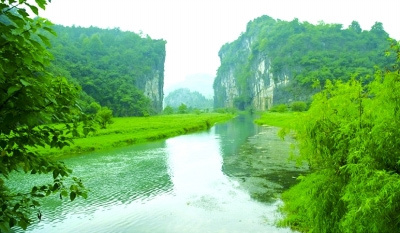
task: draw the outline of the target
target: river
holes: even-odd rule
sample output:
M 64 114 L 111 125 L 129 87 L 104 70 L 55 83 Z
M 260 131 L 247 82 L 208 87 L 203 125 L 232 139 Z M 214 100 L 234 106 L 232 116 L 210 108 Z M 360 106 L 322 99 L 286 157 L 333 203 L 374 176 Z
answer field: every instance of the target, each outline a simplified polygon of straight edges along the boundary
M 294 167 L 293 163 L 287 161 L 291 139 L 283 141 L 277 137 L 277 129 L 272 127 L 263 127 L 255 125 L 251 116 L 240 116 L 226 123 L 218 124 L 207 131 L 180 136 L 160 141 L 100 152 L 96 152 L 77 156 L 64 161 L 90 190 L 88 200 L 78 199 L 72 202 L 54 197 L 48 198 L 41 208 L 42 220 L 29 227 L 26 232 L 78 232 L 89 233 L 112 232 L 190 233 L 249 232 L 291 232 L 290 228 L 276 228 L 275 223 L 280 216 L 277 210 L 280 203 L 279 194 L 295 182 L 294 178 L 305 170 Z M 41 182 L 44 178 L 32 176 L 17 184 L 19 188 Z

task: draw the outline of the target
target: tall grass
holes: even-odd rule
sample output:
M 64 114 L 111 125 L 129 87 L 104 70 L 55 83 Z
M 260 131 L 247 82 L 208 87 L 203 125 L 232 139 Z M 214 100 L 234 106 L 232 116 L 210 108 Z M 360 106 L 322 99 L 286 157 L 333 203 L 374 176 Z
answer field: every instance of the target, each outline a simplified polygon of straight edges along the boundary
M 166 115 L 147 117 L 133 117 L 115 118 L 113 119 L 114 123 L 107 126 L 107 129 L 100 129 L 86 137 L 74 139 L 74 143 L 70 146 L 64 147 L 62 150 L 58 149 L 54 149 L 44 148 L 39 150 L 43 154 L 50 154 L 64 157 L 84 152 L 102 150 L 129 145 L 157 140 L 198 131 L 205 130 L 213 126 L 215 123 L 225 121 L 231 119 L 234 115 L 230 114 L 209 113 L 205 114 L 199 114 Z

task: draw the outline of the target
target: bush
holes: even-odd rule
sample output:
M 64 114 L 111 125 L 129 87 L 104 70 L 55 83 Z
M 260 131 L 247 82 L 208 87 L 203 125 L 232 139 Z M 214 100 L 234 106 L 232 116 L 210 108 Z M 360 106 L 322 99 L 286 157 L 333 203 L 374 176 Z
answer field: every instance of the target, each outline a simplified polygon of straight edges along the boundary
M 178 113 L 180 114 L 184 114 L 188 113 L 188 107 L 184 104 L 182 103 L 178 108 Z
M 300 112 L 305 111 L 307 110 L 307 106 L 306 102 L 300 101 L 296 101 L 292 103 L 291 106 L 291 110 L 296 112 Z
M 166 115 L 170 115 L 174 113 L 174 109 L 170 106 L 169 105 L 165 107 L 163 111 L 164 114 Z
M 107 125 L 108 124 L 112 124 L 113 122 L 112 117 L 113 119 L 113 115 L 112 110 L 107 107 L 102 107 L 98 112 L 96 116 L 96 119 L 102 129 L 106 129 Z
M 288 108 L 286 104 L 281 104 L 274 106 L 269 110 L 272 112 L 281 112 L 279 113 L 287 112 L 288 110 Z

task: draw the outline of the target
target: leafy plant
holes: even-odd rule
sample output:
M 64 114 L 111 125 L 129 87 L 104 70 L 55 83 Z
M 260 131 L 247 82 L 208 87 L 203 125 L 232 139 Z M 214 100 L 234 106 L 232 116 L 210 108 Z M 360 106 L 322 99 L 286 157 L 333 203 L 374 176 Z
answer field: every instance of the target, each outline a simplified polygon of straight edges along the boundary
M 281 224 L 290 226 L 301 231 L 336 232 L 397 232 L 400 227 L 400 162 L 400 140 L 400 130 L 400 73 L 399 69 L 400 57 L 399 46 L 396 41 L 393 47 L 398 58 L 398 63 L 385 72 L 377 71 L 373 81 L 368 84 L 353 79 L 345 83 L 338 81 L 334 83 L 327 81 L 324 90 L 316 95 L 309 110 L 299 124 L 297 136 L 300 143 L 300 153 L 299 160 L 307 162 L 312 170 L 311 174 L 301 178 L 300 183 L 282 195 L 285 204 L 281 210 L 287 215 Z
M 26 229 L 33 221 L 32 211 L 36 211 L 37 217 L 40 221 L 42 214 L 39 208 L 41 198 L 57 193 L 62 198 L 68 198 L 72 200 L 79 196 L 86 198 L 87 192 L 80 179 L 74 177 L 68 178 L 72 172 L 63 162 L 56 161 L 32 151 L 32 148 L 41 147 L 62 148 L 72 142 L 72 137 L 78 136 L 77 126 L 85 117 L 77 106 L 80 89 L 61 77 L 55 77 L 46 70 L 52 55 L 46 50 L 46 46 L 50 46 L 47 34 L 56 34 L 51 28 L 52 24 L 48 20 L 38 17 L 39 8 L 44 10 L 47 3 L 45 0 L 26 1 L 2 0 L 0 6 L 0 29 L 1 33 L 0 42 L 0 164 L 0 231 L 8 232 L 12 227 L 16 226 Z M 26 175 L 43 174 L 49 174 L 53 179 L 52 183 L 33 186 L 30 190 L 18 191 L 9 189 L 6 181 L 13 178 L 13 173 L 23 171 Z M 37 17 L 33 19 L 29 16 L 27 9 L 31 10 Z M 83 129 L 87 133 L 91 128 L 84 124 Z M 57 127 L 53 123 L 59 123 Z
M 292 102 L 291 105 L 291 110 L 297 112 L 301 112 L 307 110 L 307 103 L 303 101 L 294 101 L 296 102 Z
M 107 107 L 103 107 L 97 112 L 96 117 L 96 121 L 100 124 L 100 128 L 105 129 L 107 128 L 107 124 L 112 124 L 113 122 L 112 118 L 113 118 L 112 110 L 111 110 Z
M 186 105 L 182 103 L 178 108 L 178 112 L 179 114 L 183 114 L 188 113 L 188 109 Z
M 286 104 L 281 104 L 273 106 L 270 110 L 272 112 L 277 112 L 281 113 L 289 111 L 288 110 L 288 108 Z
M 165 53 L 165 40 L 154 40 L 149 37 L 145 38 L 138 34 L 117 29 L 102 29 L 94 27 L 87 28 L 77 27 L 66 27 L 54 24 L 53 29 L 60 36 L 50 39 L 53 45 L 50 49 L 54 56 L 52 70 L 62 73 L 71 80 L 82 86 L 83 91 L 101 105 L 110 108 L 116 116 L 142 116 L 162 112 L 162 88 Z M 151 94 L 147 91 L 149 82 L 156 82 L 160 84 L 153 84 Z
M 169 105 L 165 107 L 163 111 L 164 114 L 169 115 L 173 114 L 174 113 L 174 109 L 170 106 Z

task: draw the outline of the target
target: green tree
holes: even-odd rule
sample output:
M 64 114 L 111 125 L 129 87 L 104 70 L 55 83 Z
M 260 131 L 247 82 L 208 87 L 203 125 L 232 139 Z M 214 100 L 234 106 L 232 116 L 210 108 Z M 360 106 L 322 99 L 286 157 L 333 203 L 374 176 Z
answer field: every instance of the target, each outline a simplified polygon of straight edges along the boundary
M 178 113 L 180 114 L 184 114 L 188 112 L 188 109 L 186 105 L 182 103 L 178 108 Z
M 306 110 L 307 108 L 307 104 L 305 102 L 301 101 L 296 101 L 292 103 L 291 104 L 291 109 L 292 111 L 301 112 Z
M 94 27 L 87 28 L 77 27 L 66 27 L 56 24 L 53 28 L 59 36 L 51 40 L 53 45 L 50 49 L 54 56 L 53 65 L 55 67 L 67 77 L 81 85 L 83 90 L 97 102 L 102 106 L 106 106 L 113 110 L 114 116 L 144 116 L 161 112 L 162 87 L 165 53 L 165 41 L 159 40 L 153 40 L 149 38 L 143 38 L 139 35 L 132 32 L 125 32 L 118 29 L 102 29 Z M 158 91 L 156 95 L 149 95 L 144 92 L 148 84 L 157 75 L 161 84 L 157 86 Z M 92 101 L 90 101 L 85 105 L 89 105 Z
M 165 107 L 163 111 L 164 114 L 169 115 L 174 113 L 174 109 L 170 106 L 169 105 Z
M 2 0 L 0 6 L 0 29 L 1 33 L 0 42 L 0 207 L 0 231 L 7 232 L 14 226 L 18 226 L 24 229 L 33 221 L 31 213 L 38 210 L 37 215 L 40 221 L 41 215 L 39 208 L 41 198 L 58 192 L 60 198 L 67 197 L 73 200 L 78 196 L 86 197 L 87 193 L 79 178 L 74 177 L 70 178 L 72 171 L 61 162 L 39 154 L 32 148 L 48 146 L 56 149 L 71 144 L 73 136 L 78 136 L 77 126 L 83 116 L 76 104 L 80 91 L 79 87 L 71 84 L 64 78 L 52 76 L 46 69 L 52 55 L 44 47 L 50 45 L 48 37 L 49 33 L 54 34 L 49 21 L 40 17 L 30 18 L 26 9 L 30 9 L 34 14 L 38 16 L 38 8 L 45 9 L 47 0 L 26 1 Z M 34 186 L 29 190 L 19 191 L 13 190 L 8 187 L 6 180 L 13 178 L 13 172 L 22 171 L 27 175 L 40 174 L 50 174 L 53 179 L 52 183 Z M 84 125 L 85 132 L 89 129 Z
M 86 110 L 86 113 L 89 114 L 97 114 L 101 109 L 100 103 L 99 105 L 97 102 L 92 102 L 88 107 Z
M 339 81 L 335 83 L 327 82 L 324 90 L 316 95 L 308 112 L 300 122 L 297 138 L 300 142 L 300 160 L 307 161 L 311 169 L 311 174 L 301 178 L 300 183 L 283 194 L 284 205 L 282 209 L 286 216 L 282 224 L 291 226 L 301 231 L 320 232 L 399 232 L 400 226 L 400 151 L 400 129 L 400 68 L 396 64 L 393 71 L 376 72 L 374 80 L 365 86 L 362 81 L 353 80 L 345 83 Z M 399 45 L 395 43 L 394 48 L 400 61 Z
M 111 110 L 107 107 L 103 107 L 97 112 L 96 119 L 98 123 L 99 123 L 101 128 L 104 129 L 107 127 L 107 124 L 112 124 L 113 122 L 112 118 L 113 118 L 112 110 Z

